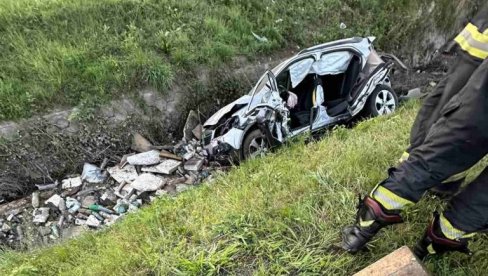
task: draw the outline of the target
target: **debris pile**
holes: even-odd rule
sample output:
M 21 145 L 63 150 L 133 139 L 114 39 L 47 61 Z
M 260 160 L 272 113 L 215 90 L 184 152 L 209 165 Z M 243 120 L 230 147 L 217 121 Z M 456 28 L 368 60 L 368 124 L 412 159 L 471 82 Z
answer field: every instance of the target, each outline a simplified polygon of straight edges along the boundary
M 204 179 L 208 179 L 213 171 L 222 167 L 216 163 L 208 162 L 207 153 L 199 142 L 202 128 L 195 118 L 195 113 L 191 112 L 184 130 L 184 138 L 174 146 L 154 146 L 140 134 L 134 134 L 131 148 L 134 152 L 112 160 L 113 166 L 108 166 L 110 160 L 106 159 L 98 166 L 93 164 L 85 163 L 81 174 L 67 177 L 59 182 L 37 185 L 38 189 L 29 197 L 5 204 L 0 206 L 0 244 L 16 247 L 35 242 L 36 238 L 44 243 L 59 239 L 75 236 L 87 229 L 99 229 L 114 223 L 126 214 L 137 210 L 142 206 L 161 196 L 174 196 L 201 183 Z M 24 237 L 26 232 L 30 233 L 28 240 Z

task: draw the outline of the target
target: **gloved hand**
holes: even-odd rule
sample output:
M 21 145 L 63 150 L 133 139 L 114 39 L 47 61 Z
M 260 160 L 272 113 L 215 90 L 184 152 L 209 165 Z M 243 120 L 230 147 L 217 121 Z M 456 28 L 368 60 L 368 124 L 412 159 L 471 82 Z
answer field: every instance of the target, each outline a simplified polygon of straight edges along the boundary
M 292 92 L 288 91 L 288 98 L 286 104 L 290 109 L 292 109 L 296 106 L 298 102 L 298 98 L 297 95 Z

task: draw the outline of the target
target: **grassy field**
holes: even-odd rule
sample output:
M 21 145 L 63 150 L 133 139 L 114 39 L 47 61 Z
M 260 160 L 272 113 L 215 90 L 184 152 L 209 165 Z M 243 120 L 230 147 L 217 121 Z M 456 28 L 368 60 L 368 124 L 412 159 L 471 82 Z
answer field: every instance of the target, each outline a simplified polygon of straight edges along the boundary
M 301 47 L 355 35 L 377 35 L 379 48 L 395 50 L 401 47 L 407 37 L 417 31 L 419 22 L 424 18 L 421 11 L 431 7 L 431 1 L 419 0 L 322 0 L 318 1 L 298 0 L 86 0 L 1 0 L 0 5 L 0 105 L 0 121 L 29 117 L 34 114 L 47 112 L 54 107 L 67 107 L 74 106 L 92 108 L 121 94 L 130 92 L 141 86 L 150 85 L 163 92 L 179 77 L 184 79 L 185 75 L 195 73 L 194 68 L 203 66 L 214 67 L 226 62 L 237 55 L 250 57 L 269 54 L 278 49 Z M 442 15 L 454 13 L 456 1 L 435 0 L 436 6 L 434 13 L 440 26 L 448 26 L 450 18 Z M 252 32 L 268 38 L 268 43 L 261 43 L 252 36 Z M 345 30 L 340 30 L 339 25 L 343 21 L 349 27 Z
M 264 275 L 291 274 L 322 275 L 349 275 L 403 245 L 413 245 L 422 233 L 434 209 L 444 206 L 439 199 L 425 198 L 405 216 L 408 223 L 389 228 L 370 244 L 370 251 L 353 256 L 337 250 L 340 229 L 353 221 L 358 193 L 366 193 L 386 175 L 386 169 L 396 161 L 406 146 L 409 129 L 417 108 L 416 104 L 409 104 L 393 116 L 363 122 L 353 129 L 338 129 L 321 141 L 308 144 L 298 141 L 264 158 L 247 162 L 229 173 L 175 198 L 163 198 L 111 228 L 95 234 L 88 233 L 79 238 L 57 246 L 28 253 L 5 252 L 0 258 L 0 275 L 56 274 L 75 275 L 144 275 L 148 274 L 205 275 L 211 274 Z M 442 258 L 435 257 L 427 261 L 427 266 L 435 275 L 482 275 L 488 270 L 486 238 L 478 235 L 471 247 L 476 253 L 471 257 L 455 253 Z

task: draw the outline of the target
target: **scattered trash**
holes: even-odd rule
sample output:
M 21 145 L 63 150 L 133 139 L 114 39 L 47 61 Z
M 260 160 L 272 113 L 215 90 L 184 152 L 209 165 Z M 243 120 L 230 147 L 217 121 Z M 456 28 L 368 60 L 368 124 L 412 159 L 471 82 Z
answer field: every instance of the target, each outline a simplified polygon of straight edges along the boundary
M 86 221 L 86 225 L 90 227 L 96 228 L 100 227 L 101 223 L 100 220 L 97 219 L 94 215 L 90 215 Z
M 33 223 L 37 224 L 41 224 L 46 223 L 49 217 L 49 214 L 50 208 L 45 207 L 41 207 L 34 210 L 33 215 Z
M 92 164 L 86 163 L 85 162 L 81 178 L 83 182 L 84 181 L 91 184 L 99 184 L 104 182 L 106 178 L 105 174 L 103 173 L 102 169 Z
M 339 29 L 343 29 L 342 30 L 347 28 L 347 25 L 343 22 L 341 22 L 339 26 L 341 28 Z
M 81 177 L 77 177 L 73 178 L 69 178 L 62 181 L 62 188 L 64 189 L 68 189 L 78 187 L 82 185 L 82 182 Z
M 253 32 L 252 31 L 252 35 L 260 42 L 263 43 L 267 43 L 268 41 L 268 39 L 264 36 L 260 36 Z
M 434 87 L 438 84 L 437 83 L 432 81 L 433 82 L 431 82 L 428 84 L 432 87 Z
M 56 183 L 46 184 L 38 184 L 34 185 L 38 188 L 39 191 L 50 190 L 54 189 L 58 186 L 58 182 L 54 182 Z
M 142 165 L 146 166 L 150 165 L 154 165 L 160 162 L 159 152 L 155 150 L 153 150 L 146 152 L 137 154 L 132 156 L 127 157 L 127 162 L 132 165 Z
M 58 208 L 60 207 L 61 201 L 64 202 L 64 199 L 60 196 L 57 194 L 56 194 L 52 196 L 52 197 L 45 201 L 45 205 L 49 205 L 50 204 L 55 207 Z
M 38 208 L 40 205 L 39 193 L 40 192 L 36 191 L 32 193 L 31 198 L 32 207 L 34 208 Z

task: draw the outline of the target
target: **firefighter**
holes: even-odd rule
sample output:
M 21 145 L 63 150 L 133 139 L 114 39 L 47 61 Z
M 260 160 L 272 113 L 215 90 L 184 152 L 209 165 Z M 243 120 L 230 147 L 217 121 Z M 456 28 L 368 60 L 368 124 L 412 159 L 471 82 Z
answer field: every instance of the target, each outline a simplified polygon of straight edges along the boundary
M 435 90 L 428 94 L 424 100 L 415 120 L 410 133 L 410 145 L 401 158 L 400 162 L 406 160 L 413 149 L 423 144 L 426 136 L 432 126 L 441 116 L 441 110 L 465 85 L 472 74 L 482 62 L 482 54 L 478 53 L 475 48 L 469 48 L 472 46 L 466 43 L 465 34 L 468 34 L 475 27 L 482 30 L 486 28 L 486 17 L 488 4 L 487 3 L 471 21 L 467 28 L 451 42 L 446 52 L 451 52 L 455 46 L 458 50 L 458 54 L 450 69 L 444 79 L 436 86 Z M 442 182 L 446 185 L 439 185 L 431 189 L 435 193 L 441 196 L 452 196 L 457 192 L 464 181 L 466 173 L 462 172 L 453 176 Z
M 454 67 L 450 75 L 456 79 L 467 79 L 462 87 L 439 111 L 439 117 L 424 136 L 423 141 L 412 146 L 408 159 L 401 163 L 395 168 L 390 169 L 388 178 L 381 182 L 360 202 L 355 224 L 343 230 L 343 249 L 353 253 L 359 251 L 385 226 L 403 222 L 401 215 L 402 209 L 419 201 L 424 192 L 440 184 L 451 176 L 467 170 L 484 157 L 488 152 L 488 59 L 488 4 L 478 14 L 455 39 L 465 55 L 479 63 L 473 71 L 467 66 Z M 421 259 L 428 254 L 442 253 L 448 251 L 468 252 L 468 240 L 475 233 L 488 228 L 488 167 L 479 176 L 463 190 L 451 199 L 446 210 L 440 214 L 435 214 L 423 237 L 416 246 L 414 251 Z M 445 80 L 444 85 L 459 86 L 455 83 L 449 84 L 450 80 Z M 422 124 L 422 119 L 417 118 L 417 124 Z M 471 73 L 466 77 L 464 69 Z M 437 95 L 441 98 L 445 95 Z

